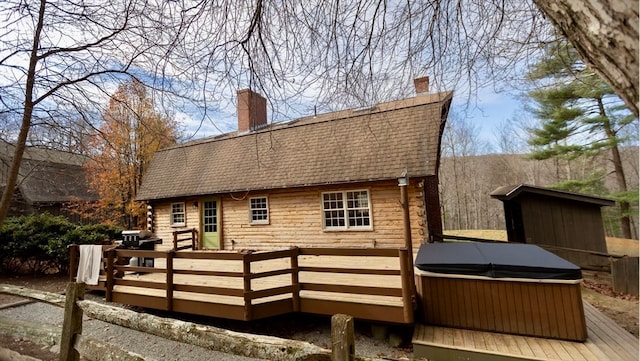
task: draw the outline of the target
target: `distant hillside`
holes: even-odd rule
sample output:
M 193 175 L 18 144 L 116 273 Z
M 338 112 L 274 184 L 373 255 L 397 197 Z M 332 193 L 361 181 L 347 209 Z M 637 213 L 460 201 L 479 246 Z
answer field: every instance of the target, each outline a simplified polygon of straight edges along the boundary
M 551 160 L 541 161 L 527 159 L 525 155 L 505 154 L 490 154 L 486 155 L 459 157 L 445 157 L 441 159 L 440 178 L 440 190 L 444 230 L 467 229 L 505 229 L 502 202 L 488 196 L 492 191 L 501 186 L 524 183 L 541 186 L 550 186 L 565 178 L 569 173 L 574 178 L 589 174 L 594 167 L 603 167 L 609 171 L 604 184 L 610 189 L 615 189 L 615 179 L 611 174 L 612 166 L 607 157 L 603 156 L 587 160 L 581 159 L 570 162 L 557 163 Z M 622 154 L 624 159 L 627 181 L 630 189 L 638 189 L 639 184 L 638 175 L 638 147 L 624 148 Z M 609 220 L 605 224 L 608 236 L 617 236 L 617 223 Z M 604 209 L 606 219 L 614 213 L 615 209 Z M 637 215 L 634 219 L 634 229 L 637 239 L 638 220 Z

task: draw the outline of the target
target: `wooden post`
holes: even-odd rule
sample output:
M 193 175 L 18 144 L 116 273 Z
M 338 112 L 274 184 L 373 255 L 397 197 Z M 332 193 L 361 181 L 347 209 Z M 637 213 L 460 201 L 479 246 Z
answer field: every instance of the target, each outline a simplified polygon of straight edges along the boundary
M 331 361 L 355 361 L 355 355 L 354 324 L 352 317 L 344 314 L 337 314 L 331 317 L 331 336 L 332 348 Z
M 192 242 L 192 250 L 197 250 L 198 248 L 197 231 L 194 227 L 192 230 L 192 238 L 191 236 Z
M 405 246 L 409 251 L 410 255 L 413 253 L 412 248 L 412 240 L 410 218 L 409 204 L 408 197 L 408 193 L 407 189 L 409 181 L 407 176 L 404 182 L 399 184 L 401 196 L 401 200 L 403 212 Z
M 66 290 L 66 297 L 64 319 L 60 344 L 60 352 L 59 361 L 78 361 L 80 356 L 74 347 L 76 336 L 82 332 L 82 319 L 83 313 L 81 308 L 75 302 L 84 298 L 85 283 L 68 283 Z
M 403 308 L 404 320 L 407 323 L 413 323 L 414 319 L 414 309 L 415 293 L 412 288 L 412 283 L 414 284 L 415 281 L 410 283 L 410 277 L 414 277 L 409 272 L 408 268 L 412 266 L 408 259 L 410 257 L 407 248 L 403 248 L 399 250 L 399 258 L 401 275 Z
M 113 298 L 114 276 L 114 261 L 115 251 L 116 250 L 112 249 L 107 251 L 107 256 L 106 279 L 106 283 L 105 300 L 108 302 L 112 302 Z
M 413 257 L 413 252 L 410 217 L 408 194 L 409 177 L 407 176 L 403 179 L 399 179 L 399 185 L 401 192 L 401 200 L 403 209 L 405 246 L 408 252 L 408 257 L 404 260 L 408 261 L 408 265 L 406 275 L 403 275 L 403 285 L 408 278 L 408 285 L 412 294 L 412 298 L 415 302 L 416 292 Z
M 298 260 L 299 252 L 299 248 L 295 246 L 292 250 L 291 259 L 291 280 L 293 289 L 292 292 L 292 300 L 293 312 L 300 312 L 300 299 L 299 268 Z
M 251 292 L 251 262 L 246 255 L 242 258 L 243 266 L 243 281 L 245 312 L 245 320 L 251 320 L 252 316 L 252 301 L 249 297 L 249 292 Z
M 78 264 L 78 260 L 79 246 L 74 244 L 73 244 L 69 246 L 70 257 L 69 272 L 69 282 L 74 282 L 76 276 Z
M 166 307 L 168 311 L 173 311 L 173 292 L 174 288 L 173 265 L 173 261 L 175 254 L 175 250 L 170 250 L 167 252 L 166 263 L 166 270 L 165 268 L 166 276 Z
M 178 231 L 174 231 L 173 234 L 173 250 L 176 251 L 178 246 L 177 247 L 178 241 Z

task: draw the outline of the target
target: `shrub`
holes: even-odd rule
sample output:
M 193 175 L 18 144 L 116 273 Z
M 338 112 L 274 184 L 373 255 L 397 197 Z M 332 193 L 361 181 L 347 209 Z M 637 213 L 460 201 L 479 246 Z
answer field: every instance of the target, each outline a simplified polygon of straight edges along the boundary
M 100 225 L 92 225 L 78 226 L 61 216 L 54 216 L 48 213 L 29 215 L 8 218 L 0 228 L 0 264 L 2 271 L 38 273 L 57 271 L 64 271 L 68 269 L 68 244 L 100 244 L 105 240 L 117 239 L 121 231 L 119 227 Z
M 103 242 L 120 238 L 120 235 L 122 231 L 121 227 L 99 224 L 85 225 L 77 227 L 65 233 L 64 237 L 50 239 L 47 246 L 47 251 L 56 261 L 61 270 L 68 270 L 69 255 L 68 246 L 72 244 L 103 244 Z

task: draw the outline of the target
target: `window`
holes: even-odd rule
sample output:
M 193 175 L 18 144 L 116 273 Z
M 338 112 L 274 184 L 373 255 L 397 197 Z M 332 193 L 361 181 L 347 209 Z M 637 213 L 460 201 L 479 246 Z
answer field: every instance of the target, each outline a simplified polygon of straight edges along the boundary
M 185 220 L 185 203 L 181 202 L 182 203 L 172 203 L 171 206 L 171 211 L 170 220 L 171 226 L 176 227 L 184 226 L 186 225 Z
M 371 225 L 370 206 L 368 190 L 356 190 L 358 191 L 328 192 L 322 194 L 323 202 L 323 220 L 324 228 L 328 230 L 347 230 L 360 229 L 371 230 Z
M 250 214 L 250 224 L 269 224 L 268 203 L 267 197 L 257 197 L 255 198 L 250 198 L 249 212 Z

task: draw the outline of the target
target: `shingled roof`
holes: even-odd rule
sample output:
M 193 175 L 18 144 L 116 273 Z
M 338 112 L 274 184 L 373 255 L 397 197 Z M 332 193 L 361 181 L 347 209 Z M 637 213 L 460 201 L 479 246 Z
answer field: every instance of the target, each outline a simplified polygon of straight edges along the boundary
M 379 104 L 370 108 L 340 111 L 267 126 L 253 132 L 242 134 L 230 134 L 184 144 L 156 152 L 144 177 L 137 200 L 153 200 L 242 191 L 270 189 L 397 179 L 406 168 L 410 177 L 422 177 L 436 174 L 439 166 L 440 140 L 452 98 L 452 91 L 433 94 L 422 94 L 411 98 Z
M 22 195 L 29 204 L 40 203 L 59 203 L 78 200 L 85 201 L 92 201 L 97 200 L 97 196 L 89 192 L 85 176 L 85 171 L 82 165 L 86 160 L 84 156 L 56 150 L 31 147 L 26 148 L 20 168 L 18 179 L 18 187 Z M 0 143 L 0 188 L 4 189 L 6 173 L 15 148 L 12 144 Z

